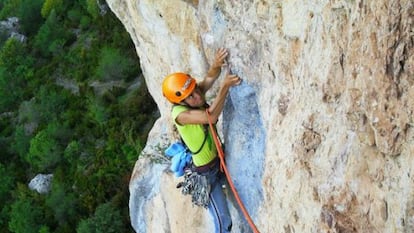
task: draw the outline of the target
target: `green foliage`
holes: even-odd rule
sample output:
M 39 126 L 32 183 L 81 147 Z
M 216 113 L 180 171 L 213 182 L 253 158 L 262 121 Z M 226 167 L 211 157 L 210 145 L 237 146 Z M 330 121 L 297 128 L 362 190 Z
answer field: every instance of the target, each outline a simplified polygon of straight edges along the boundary
M 133 140 L 133 141 L 123 145 L 122 146 L 121 148 L 123 153 L 126 157 L 127 162 L 132 165 L 135 163 L 138 158 L 139 153 L 142 151 L 143 147 L 142 142 L 141 144 L 140 140 Z
M 52 189 L 46 200 L 46 204 L 49 208 L 53 210 L 55 220 L 57 221 L 59 225 L 62 225 L 70 223 L 75 219 L 76 213 L 77 203 L 75 195 L 67 190 L 67 186 L 66 188 L 61 181 L 54 179 L 53 182 Z
M 18 15 L 18 10 L 20 7 L 22 0 L 3 0 L 1 4 L 0 11 L 0 19 L 3 20 L 7 18 L 7 17 L 14 16 Z
M 41 26 L 35 38 L 34 46 L 40 51 L 43 56 L 60 55 L 63 51 L 63 47 L 67 41 L 71 39 L 71 34 L 63 27 L 62 23 L 54 9 L 52 9 L 47 18 L 45 23 Z
M 93 228 L 93 226 L 91 220 L 82 220 L 79 224 L 76 231 L 78 233 L 93 233 L 95 232 Z
M 4 45 L 1 49 L 0 54 L 0 65 L 6 69 L 8 69 L 8 70 L 17 66 L 19 66 L 20 62 L 19 61 L 21 60 L 25 53 L 24 45 L 18 41 L 12 38 L 10 38 Z M 18 59 L 13 57 L 18 57 Z
M 20 158 L 24 158 L 28 152 L 30 147 L 30 141 L 32 137 L 31 136 L 26 134 L 24 126 L 17 126 L 14 133 L 13 138 L 13 142 L 11 146 L 12 151 L 16 154 L 19 155 Z
M 4 44 L 7 40 L 9 36 L 9 33 L 5 30 L 1 30 L 0 28 L 0 46 L 3 46 Z
M 90 17 L 86 16 L 83 15 L 80 20 L 80 27 L 81 29 L 85 29 L 90 26 L 91 22 L 91 21 Z
M 34 99 L 32 99 L 30 100 L 21 102 L 19 107 L 18 114 L 18 119 L 19 123 L 34 122 L 38 123 L 40 119 L 40 114 L 36 112 L 36 109 L 34 109 L 35 102 Z
M 115 80 L 125 80 L 129 75 L 131 77 L 130 68 L 134 66 L 134 62 L 129 58 L 122 55 L 120 50 L 116 48 L 104 47 L 100 50 L 99 62 L 95 72 L 96 77 L 100 80 L 104 81 Z
M 63 7 L 63 0 L 45 0 L 42 7 L 41 11 L 41 15 L 45 18 L 47 18 L 48 17 L 52 10 L 58 11 L 62 9 Z
M 139 132 L 143 135 L 147 135 L 148 131 L 147 123 L 149 127 L 152 123 L 153 125 L 155 116 L 153 115 L 156 109 L 155 104 L 150 95 L 147 89 L 143 86 L 138 89 L 129 96 L 127 96 L 122 100 L 122 104 L 118 106 L 119 108 L 115 111 L 118 111 L 121 118 L 126 118 L 124 117 L 129 116 L 131 121 L 127 121 L 124 125 L 126 125 L 128 129 L 134 129 L 135 132 Z
M 92 46 L 95 42 L 97 35 L 95 32 L 88 32 L 79 36 L 76 44 L 72 45 L 70 50 L 64 55 L 62 62 L 64 62 L 65 66 L 63 69 L 64 74 L 69 75 L 70 73 L 70 78 L 79 82 L 81 82 L 90 79 L 93 73 L 92 69 L 96 67 L 97 56 L 97 52 L 93 46 Z M 87 87 L 84 86 L 86 92 Z
M 57 164 L 60 160 L 60 149 L 58 144 L 54 138 L 50 136 L 46 130 L 42 130 L 31 140 L 30 147 L 28 155 L 27 153 L 26 161 L 37 170 L 41 171 L 51 167 Z
M 20 27 L 22 30 L 24 34 L 30 36 L 35 34 L 39 28 L 43 23 L 43 19 L 40 13 L 43 5 L 43 0 L 21 0 L 21 4 L 19 4 L 19 10 L 17 15 L 20 20 Z
M 0 112 L 4 112 L 16 107 L 20 101 L 22 101 L 25 96 L 27 80 L 33 76 L 32 61 L 31 57 L 26 55 L 26 49 L 24 45 L 18 41 L 14 39 L 8 39 L 0 51 Z
M 93 17 L 91 18 L 97 19 L 99 16 L 99 8 L 97 4 L 97 1 L 95 0 L 86 0 L 86 6 L 87 12 Z
M 6 203 L 2 205 L 0 211 L 0 232 L 3 233 L 7 233 L 11 232 L 7 229 L 10 227 L 8 227 L 10 220 L 11 205 L 7 203 L 6 205 Z
M 6 203 L 6 202 L 10 197 L 10 191 L 12 190 L 14 182 L 14 178 L 10 172 L 8 171 L 6 166 L 1 163 L 0 164 L 0 203 Z
M 83 15 L 80 9 L 78 8 L 74 8 L 76 9 L 70 9 L 67 13 L 67 17 L 69 20 L 69 24 L 74 26 L 79 25 L 81 20 L 83 16 Z
M 40 233 L 50 233 L 51 232 L 48 226 L 44 226 L 44 225 L 40 227 L 39 232 Z
M 43 213 L 42 208 L 36 205 L 28 198 L 23 197 L 18 199 L 11 207 L 10 219 L 9 226 L 9 231 L 17 233 L 36 233 L 40 230 L 41 226 L 40 221 L 41 223 L 44 217 Z
M 79 142 L 77 141 L 71 141 L 67 146 L 64 151 L 64 156 L 65 160 L 69 162 L 71 164 L 76 164 L 78 158 L 82 150 L 81 151 L 81 146 Z
M 111 11 L 101 15 L 96 0 L 65 1 L 61 0 L 0 0 L 0 17 L 20 16 L 21 30 L 29 38 L 23 43 L 4 37 L 0 44 L 0 146 L 2 150 L 0 157 L 0 201 L 2 205 L 0 215 L 0 233 L 19 232 L 79 232 L 131 232 L 128 211 L 128 184 L 133 166 L 141 151 L 150 128 L 154 121 L 156 106 L 144 85 L 134 91 L 124 88 L 110 88 L 103 94 L 89 84 L 98 79 L 101 83 L 114 80 L 131 84 L 140 74 L 139 62 L 129 35 Z M 27 182 L 38 172 L 54 173 L 52 191 L 45 196 L 27 189 Z M 137 83 L 144 83 L 143 79 L 138 79 Z
M 30 145 L 29 152 L 26 157 L 26 161 L 36 170 L 41 172 L 54 167 L 60 162 L 62 161 L 64 148 L 64 143 L 67 139 L 68 135 L 67 131 L 65 127 L 56 122 L 52 122 L 44 129 L 37 133 L 35 137 L 30 141 Z
M 109 110 L 103 105 L 101 101 L 98 101 L 90 99 L 89 103 L 87 116 L 91 119 L 92 119 L 94 123 L 96 123 L 101 126 L 103 126 L 106 121 L 108 120 L 109 116 Z
M 66 108 L 68 101 L 69 96 L 67 91 L 56 88 L 51 88 L 44 85 L 41 86 L 39 91 L 36 95 L 35 109 L 40 112 L 40 121 L 44 123 L 59 120 L 60 115 Z
M 114 233 L 123 232 L 124 230 L 123 224 L 121 220 L 121 216 L 120 211 L 113 207 L 111 203 L 106 203 L 99 206 L 96 210 L 94 215 L 90 218 L 81 221 L 77 229 L 76 233 Z

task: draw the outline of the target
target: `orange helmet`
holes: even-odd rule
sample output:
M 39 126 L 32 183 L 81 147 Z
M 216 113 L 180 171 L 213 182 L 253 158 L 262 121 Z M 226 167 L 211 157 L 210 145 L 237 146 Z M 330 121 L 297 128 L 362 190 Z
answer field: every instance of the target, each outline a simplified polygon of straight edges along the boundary
M 196 80 L 189 75 L 184 73 L 173 73 L 167 76 L 166 76 L 162 84 L 162 90 L 163 94 L 170 102 L 175 103 L 179 103 L 189 96 L 193 91 L 196 85 Z

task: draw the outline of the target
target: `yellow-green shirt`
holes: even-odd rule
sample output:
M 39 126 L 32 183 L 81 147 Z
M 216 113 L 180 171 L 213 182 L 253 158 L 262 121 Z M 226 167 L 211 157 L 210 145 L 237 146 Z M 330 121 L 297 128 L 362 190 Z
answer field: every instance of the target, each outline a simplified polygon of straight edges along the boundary
M 198 151 L 202 145 L 205 138 L 207 136 L 206 140 L 203 146 L 199 152 L 193 156 L 193 162 L 195 166 L 202 166 L 207 164 L 213 160 L 217 155 L 217 150 L 211 134 L 209 129 L 208 131 L 208 135 L 205 135 L 204 128 L 203 124 L 191 124 L 181 125 L 178 123 L 176 121 L 177 116 L 181 113 L 188 110 L 189 108 L 185 106 L 179 105 L 175 105 L 172 110 L 172 117 L 179 133 L 182 139 L 189 149 L 194 152 Z

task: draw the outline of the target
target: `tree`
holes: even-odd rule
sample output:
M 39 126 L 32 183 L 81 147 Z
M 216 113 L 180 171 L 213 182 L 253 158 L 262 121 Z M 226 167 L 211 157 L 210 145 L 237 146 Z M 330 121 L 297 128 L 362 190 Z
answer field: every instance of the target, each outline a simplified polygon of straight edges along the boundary
M 22 0 L 7 0 L 2 1 L 0 9 L 0 19 L 4 19 L 10 16 L 14 16 L 18 15 L 18 9 L 20 8 L 21 2 Z
M 10 111 L 12 109 L 16 108 L 18 105 L 24 98 L 27 91 L 27 80 L 33 76 L 33 70 L 32 66 L 33 62 L 30 56 L 26 54 L 27 51 L 24 45 L 18 41 L 10 37 L 6 42 L 0 51 L 0 112 Z
M 6 202 L 10 197 L 10 193 L 13 188 L 14 180 L 13 176 L 10 174 L 6 167 L 1 162 L 0 164 L 0 203 L 6 203 Z
M 40 113 L 40 123 L 49 123 L 55 121 L 60 121 L 60 116 L 65 110 L 68 104 L 70 95 L 66 90 L 63 90 L 54 86 L 42 85 L 36 95 L 36 101 L 34 109 Z
M 30 146 L 31 135 L 26 135 L 25 131 L 24 126 L 17 126 L 14 132 L 12 144 L 10 146 L 11 150 L 18 155 L 22 159 L 24 159 L 24 156 L 28 153 Z
M 51 137 L 46 130 L 41 131 L 31 140 L 30 145 L 29 153 L 27 154 L 26 161 L 31 165 L 38 171 L 42 171 L 52 167 L 56 165 L 61 160 L 60 153 L 60 149 L 55 139 Z
M 0 18 L 19 16 L 21 32 L 28 37 L 25 43 L 0 35 L 0 147 L 2 151 L 0 161 L 4 166 L 0 168 L 0 233 L 21 232 L 47 233 L 51 232 L 68 233 L 77 230 L 81 232 L 131 232 L 128 213 L 128 182 L 133 163 L 141 150 L 148 128 L 155 117 L 150 109 L 157 107 L 150 96 L 132 92 L 125 88 L 113 89 L 98 98 L 89 83 L 97 79 L 104 81 L 120 80 L 129 82 L 140 74 L 139 64 L 132 41 L 120 22 L 111 11 L 101 15 L 100 8 L 104 0 L 78 0 L 74 1 L 56 0 L 0 0 Z M 53 172 L 54 176 L 52 190 L 46 196 L 27 189 L 27 178 L 38 171 Z M 146 112 L 150 112 L 150 116 L 145 116 Z
M 86 115 L 87 116 L 91 119 L 92 119 L 94 123 L 96 123 L 101 126 L 102 126 L 105 124 L 109 117 L 109 110 L 98 100 L 91 97 L 89 97 L 88 100 L 88 111 Z
M 77 141 L 71 141 L 67 146 L 64 151 L 64 157 L 68 163 L 72 165 L 76 165 L 77 159 L 79 156 L 81 152 L 81 146 L 79 142 Z
M 48 226 L 42 225 L 44 226 L 41 226 L 40 230 L 39 228 L 39 233 L 50 233 L 51 232 Z
M 71 222 L 75 219 L 76 213 L 76 207 L 77 207 L 75 195 L 67 190 L 62 181 L 53 178 L 52 189 L 50 193 L 46 199 L 46 204 L 49 208 L 53 210 L 54 216 L 59 225 L 67 224 Z
M 86 0 L 86 8 L 89 14 L 95 19 L 97 19 L 99 16 L 99 7 L 97 1 L 98 0 Z
M 26 161 L 34 168 L 39 171 L 43 171 L 54 167 L 62 161 L 64 148 L 68 136 L 66 134 L 67 129 L 57 122 L 52 122 L 44 129 L 38 132 L 34 138 L 30 140 L 30 145 L 29 152 L 26 157 Z
M 33 203 L 30 199 L 26 198 L 20 198 L 12 204 L 10 216 L 9 229 L 11 232 L 20 233 L 38 233 L 40 228 L 42 227 L 41 222 L 44 217 L 42 213 L 42 209 Z
M 43 56 L 48 57 L 54 55 L 58 55 L 63 53 L 63 48 L 65 44 L 71 37 L 71 33 L 66 30 L 61 20 L 54 9 L 51 9 L 51 12 L 49 13 L 45 23 L 41 26 L 35 37 L 34 47 L 40 51 Z
M 45 18 L 47 18 L 52 10 L 59 11 L 63 8 L 63 0 L 45 0 L 42 7 L 41 11 L 41 15 Z
M 9 34 L 7 30 L 0 29 L 0 47 L 2 47 L 5 42 L 6 42 L 9 37 Z
M 21 0 L 21 4 L 19 4 L 18 18 L 20 19 L 20 24 L 23 31 L 27 36 L 31 36 L 35 34 L 43 23 L 43 19 L 40 12 L 43 5 L 43 0 Z
M 100 53 L 99 58 L 99 62 L 95 72 L 95 76 L 100 80 L 106 81 L 113 80 L 120 80 L 127 79 L 130 74 L 129 72 L 134 65 L 133 61 L 129 58 L 122 55 L 119 49 L 108 47 L 103 47 Z
M 121 214 L 111 203 L 100 204 L 96 210 L 94 216 L 85 220 L 81 221 L 77 228 L 77 233 L 118 233 L 124 231 Z

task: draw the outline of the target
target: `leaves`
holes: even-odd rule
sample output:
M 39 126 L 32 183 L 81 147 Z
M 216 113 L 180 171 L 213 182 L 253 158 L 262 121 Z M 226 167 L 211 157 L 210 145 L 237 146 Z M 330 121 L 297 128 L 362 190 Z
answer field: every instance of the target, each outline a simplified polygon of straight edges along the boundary
M 111 203 L 106 203 L 99 206 L 96 210 L 94 215 L 90 218 L 81 221 L 77 229 L 77 233 L 92 233 L 90 232 L 99 233 L 115 233 L 122 232 L 124 229 L 122 221 L 120 221 L 121 217 L 120 211 L 114 208 Z
M 131 75 L 130 68 L 134 66 L 134 62 L 130 58 L 122 56 L 120 50 L 116 48 L 104 47 L 100 52 L 100 57 L 98 65 L 95 72 L 96 78 L 103 81 L 118 80 L 124 80 Z
M 54 10 L 61 10 L 63 7 L 63 0 L 45 0 L 42 7 L 41 11 L 41 15 L 45 18 L 47 18 L 53 9 Z
M 101 15 L 97 1 L 27 0 L 0 0 L 0 17 L 21 16 L 21 32 L 28 36 L 26 43 L 1 36 L 0 51 L 0 144 L 2 151 L 0 163 L 0 200 L 3 205 L 0 214 L 0 232 L 73 232 L 76 228 L 80 232 L 131 232 L 128 211 L 128 184 L 131 171 L 142 149 L 149 130 L 155 119 L 156 105 L 149 94 L 140 75 L 139 61 L 129 35 L 111 11 Z M 27 183 L 38 173 L 53 173 L 52 190 L 47 194 L 41 195 L 27 188 Z M 91 83 L 97 80 L 105 87 L 98 90 Z M 139 86 L 132 92 L 127 86 Z M 123 84 L 111 86 L 112 81 Z
M 22 232 L 29 233 L 37 233 L 41 227 L 41 223 L 44 216 L 43 216 L 42 212 L 42 208 L 40 208 L 36 205 L 29 199 L 21 198 L 16 201 L 12 206 L 11 209 L 9 227 L 9 231 L 18 233 Z

